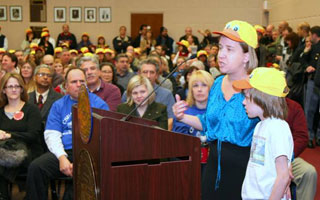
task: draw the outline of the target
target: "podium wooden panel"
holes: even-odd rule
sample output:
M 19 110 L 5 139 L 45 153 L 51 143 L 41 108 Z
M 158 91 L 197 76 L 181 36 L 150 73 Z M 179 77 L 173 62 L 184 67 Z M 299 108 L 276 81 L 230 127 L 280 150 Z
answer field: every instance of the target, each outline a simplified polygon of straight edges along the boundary
M 78 107 L 73 107 L 73 142 L 74 174 L 74 199 L 128 200 L 200 200 L 200 139 L 155 128 L 151 126 L 155 122 L 133 117 L 127 122 L 119 120 L 125 115 L 117 113 L 95 109 L 93 109 L 93 116 L 92 137 L 88 144 L 83 143 L 80 136 L 79 124 L 77 112 Z

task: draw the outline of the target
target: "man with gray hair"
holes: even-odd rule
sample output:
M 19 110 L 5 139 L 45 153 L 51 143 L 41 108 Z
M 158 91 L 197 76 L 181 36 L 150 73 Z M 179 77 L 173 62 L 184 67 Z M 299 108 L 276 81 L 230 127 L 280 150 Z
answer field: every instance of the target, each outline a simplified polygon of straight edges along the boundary
M 34 79 L 36 86 L 36 90 L 30 93 L 29 94 L 29 103 L 37 105 L 40 110 L 41 115 L 43 124 L 44 126 L 46 121 L 51 107 L 54 102 L 62 97 L 62 95 L 54 91 L 52 87 L 52 83 L 53 71 L 48 65 L 43 64 L 38 66 L 37 66 L 34 72 Z
M 175 101 L 171 92 L 167 89 L 157 85 L 156 82 L 157 79 L 159 74 L 159 66 L 157 61 L 151 58 L 147 58 L 149 59 L 142 60 L 139 64 L 139 71 L 138 73 L 143 76 L 148 78 L 153 86 L 154 87 L 156 96 L 155 101 L 162 104 L 167 106 L 168 120 L 168 130 L 171 130 L 174 115 L 173 114 L 172 107 L 175 102 Z M 122 97 L 122 102 L 126 102 L 127 99 L 126 92 L 125 92 Z
M 87 82 L 87 86 L 90 91 L 91 92 L 95 94 L 101 98 L 108 104 L 111 111 L 116 111 L 117 106 L 121 103 L 121 93 L 118 87 L 110 83 L 105 83 L 100 77 L 100 73 L 99 62 L 97 58 L 95 57 L 83 57 L 78 61 L 77 66 L 85 71 Z

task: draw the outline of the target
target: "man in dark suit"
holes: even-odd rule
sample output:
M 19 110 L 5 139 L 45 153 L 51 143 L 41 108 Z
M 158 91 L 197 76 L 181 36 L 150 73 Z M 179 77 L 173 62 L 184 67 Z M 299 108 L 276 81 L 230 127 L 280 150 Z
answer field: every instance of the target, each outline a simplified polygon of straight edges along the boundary
M 132 42 L 132 38 L 126 35 L 126 32 L 127 30 L 125 26 L 121 26 L 119 30 L 119 36 L 116 36 L 113 40 L 113 45 L 115 50 L 118 54 L 123 53 L 125 53 L 128 46 L 131 45 Z M 140 47 L 140 43 L 139 41 L 139 45 Z
M 148 25 L 144 24 L 143 23 L 140 27 L 139 34 L 135 39 L 133 42 L 132 46 L 136 48 L 140 47 L 141 40 L 144 40 L 145 39 L 148 28 Z
M 62 95 L 54 91 L 51 86 L 52 82 L 53 72 L 49 65 L 42 64 L 42 65 L 37 66 L 34 72 L 34 78 L 36 85 L 36 90 L 30 93 L 29 94 L 29 103 L 32 103 L 37 105 L 40 110 L 43 124 L 44 126 L 46 121 L 51 107 L 54 102 L 62 97 Z
M 77 41 L 75 35 L 69 31 L 69 26 L 68 24 L 64 24 L 62 27 L 63 31 L 64 32 L 60 33 L 57 39 L 56 47 L 57 45 L 57 47 L 62 46 L 63 43 L 67 43 L 69 45 L 70 49 L 77 49 Z
M 190 27 L 186 27 L 185 31 L 185 35 L 181 36 L 179 40 L 179 41 L 183 40 L 187 40 L 188 36 L 192 36 L 194 43 L 196 46 L 199 46 L 199 41 L 197 37 L 192 34 L 192 28 Z

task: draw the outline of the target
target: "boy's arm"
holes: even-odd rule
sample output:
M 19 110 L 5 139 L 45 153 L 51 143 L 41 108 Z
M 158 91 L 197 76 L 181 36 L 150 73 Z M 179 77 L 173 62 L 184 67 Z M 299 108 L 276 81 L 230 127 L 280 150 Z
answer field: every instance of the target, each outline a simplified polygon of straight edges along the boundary
M 273 187 L 269 200 L 280 200 L 284 195 L 284 193 L 286 189 L 286 187 L 290 180 L 289 176 L 288 163 L 288 157 L 283 155 L 278 157 L 275 160 L 276 164 L 276 168 L 277 176 L 274 184 Z

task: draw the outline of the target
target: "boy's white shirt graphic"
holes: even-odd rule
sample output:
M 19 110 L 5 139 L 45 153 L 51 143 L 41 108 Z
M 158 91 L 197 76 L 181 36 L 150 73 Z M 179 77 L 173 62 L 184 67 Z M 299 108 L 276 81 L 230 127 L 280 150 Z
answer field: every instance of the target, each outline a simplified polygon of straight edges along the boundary
M 260 122 L 259 122 L 255 128 L 251 147 L 251 151 L 249 160 L 244 181 L 242 187 L 242 199 L 268 199 L 270 195 L 277 176 L 276 169 L 275 161 L 277 157 L 285 155 L 288 159 L 288 166 L 290 165 L 293 152 L 293 140 L 291 132 L 288 124 L 284 120 L 273 118 L 268 118 Z

